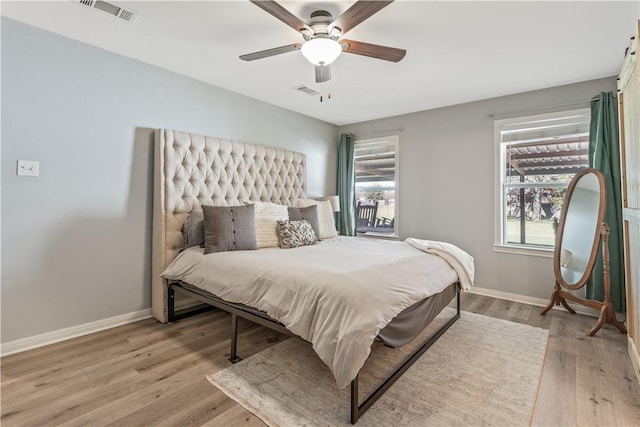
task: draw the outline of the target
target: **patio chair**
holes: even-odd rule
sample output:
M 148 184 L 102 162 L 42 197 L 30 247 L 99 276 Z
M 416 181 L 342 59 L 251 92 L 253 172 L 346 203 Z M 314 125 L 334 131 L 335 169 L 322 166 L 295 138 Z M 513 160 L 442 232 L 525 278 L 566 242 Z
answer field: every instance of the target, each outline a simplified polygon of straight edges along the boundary
M 357 202 L 356 219 L 357 229 L 359 230 L 369 228 L 375 228 L 376 224 L 376 220 L 378 205 L 377 199 L 373 204 L 368 203 L 366 204 L 359 201 Z
M 376 227 L 381 228 L 393 228 L 394 226 L 394 222 L 395 218 L 390 219 L 385 217 L 379 217 L 378 219 L 377 217 Z

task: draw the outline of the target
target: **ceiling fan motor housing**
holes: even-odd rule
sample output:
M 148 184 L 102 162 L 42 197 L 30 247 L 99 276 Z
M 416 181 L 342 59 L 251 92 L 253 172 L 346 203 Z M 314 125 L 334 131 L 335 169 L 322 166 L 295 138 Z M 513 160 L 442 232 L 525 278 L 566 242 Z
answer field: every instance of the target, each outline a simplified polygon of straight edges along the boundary
M 331 23 L 333 22 L 333 17 L 328 11 L 322 10 L 312 12 L 310 20 L 306 23 L 311 30 L 304 28 L 300 30 L 300 31 L 306 41 L 315 38 L 329 38 L 336 41 L 341 35 L 342 33 L 341 29 L 336 26 L 329 28 Z

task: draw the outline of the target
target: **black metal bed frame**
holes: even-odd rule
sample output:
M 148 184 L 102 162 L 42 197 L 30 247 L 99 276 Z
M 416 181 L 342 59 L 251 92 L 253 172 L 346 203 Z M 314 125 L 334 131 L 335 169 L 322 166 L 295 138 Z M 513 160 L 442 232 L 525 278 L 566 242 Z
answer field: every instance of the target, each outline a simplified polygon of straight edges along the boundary
M 235 304 L 229 303 L 223 300 L 214 298 L 208 292 L 197 289 L 185 288 L 179 281 L 168 284 L 167 304 L 168 312 L 168 321 L 173 322 L 210 309 L 210 307 L 198 308 L 185 313 L 175 314 L 175 290 L 190 297 L 227 312 L 231 314 L 231 345 L 229 361 L 236 363 L 242 360 L 237 354 L 238 316 L 281 333 L 291 336 L 298 337 L 292 333 L 281 323 L 273 319 L 255 314 L 243 309 Z M 430 347 L 460 318 L 460 289 L 458 284 L 456 291 L 456 314 L 434 333 L 410 356 L 374 391 L 360 405 L 358 395 L 358 375 L 351 381 L 351 423 L 355 424 L 358 420 L 420 357 Z

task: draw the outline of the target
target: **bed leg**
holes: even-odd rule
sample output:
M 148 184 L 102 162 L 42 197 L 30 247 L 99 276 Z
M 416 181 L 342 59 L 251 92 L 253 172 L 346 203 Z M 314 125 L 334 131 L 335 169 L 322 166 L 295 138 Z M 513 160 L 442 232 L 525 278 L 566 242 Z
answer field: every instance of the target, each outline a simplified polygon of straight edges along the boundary
M 176 320 L 175 315 L 175 292 L 171 286 L 169 286 L 167 290 L 167 318 L 168 322 L 173 322 Z
M 358 420 L 360 416 L 359 410 L 358 391 L 358 375 L 351 381 L 351 424 L 355 424 Z
M 230 356 L 228 360 L 233 363 L 237 363 L 243 359 L 237 356 L 237 336 L 238 332 L 237 315 L 231 313 L 231 343 Z
M 456 304 L 457 308 L 457 315 L 460 315 L 461 309 L 461 291 L 459 287 L 456 292 L 456 296 L 457 302 Z

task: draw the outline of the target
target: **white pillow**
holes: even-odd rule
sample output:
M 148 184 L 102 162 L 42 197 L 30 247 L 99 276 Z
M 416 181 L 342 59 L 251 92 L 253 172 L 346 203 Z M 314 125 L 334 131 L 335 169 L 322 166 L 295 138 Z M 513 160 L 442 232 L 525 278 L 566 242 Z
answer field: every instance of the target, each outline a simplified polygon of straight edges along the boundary
M 322 201 L 318 201 L 311 199 L 298 199 L 298 207 L 306 207 L 314 205 L 318 206 L 319 239 L 324 239 L 336 237 L 337 235 L 334 213 L 330 201 L 326 200 Z
M 314 205 L 318 205 L 318 201 L 313 199 L 305 199 L 299 198 L 298 201 L 297 206 L 301 208 L 305 208 Z
M 279 245 L 277 226 L 277 221 L 284 221 L 289 219 L 287 206 L 268 202 L 254 202 L 255 206 L 255 229 L 257 248 L 278 247 Z

